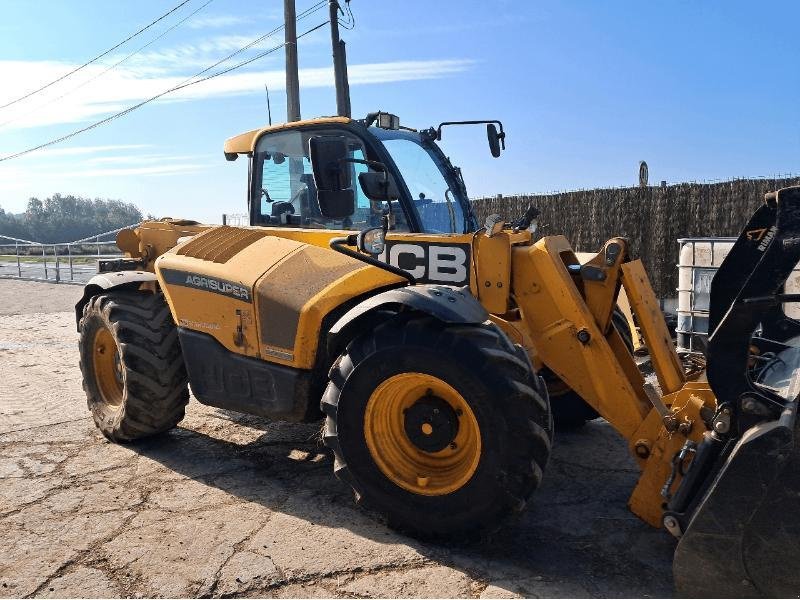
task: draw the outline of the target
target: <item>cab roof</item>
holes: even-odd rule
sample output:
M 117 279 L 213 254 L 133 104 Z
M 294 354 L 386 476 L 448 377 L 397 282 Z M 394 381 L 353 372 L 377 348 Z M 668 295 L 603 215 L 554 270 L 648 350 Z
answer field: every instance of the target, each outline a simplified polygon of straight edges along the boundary
M 308 125 L 327 124 L 347 124 L 353 122 L 351 118 L 338 116 L 339 117 L 323 117 L 279 124 L 252 130 L 227 139 L 224 144 L 224 151 L 226 159 L 231 160 L 235 160 L 239 154 L 248 154 L 254 151 L 256 143 L 260 136 L 266 133 L 287 130 Z

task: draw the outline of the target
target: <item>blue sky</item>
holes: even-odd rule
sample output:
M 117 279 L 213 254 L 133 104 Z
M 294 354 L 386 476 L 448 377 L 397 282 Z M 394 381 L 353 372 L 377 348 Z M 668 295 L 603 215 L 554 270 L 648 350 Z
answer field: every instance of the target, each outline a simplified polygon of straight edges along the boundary
M 399 114 L 404 125 L 421 128 L 449 119 L 501 118 L 507 130 L 507 152 L 499 159 L 490 158 L 482 128 L 448 130 L 442 145 L 455 164 L 462 166 L 471 196 L 635 184 L 640 159 L 648 160 L 651 182 L 718 179 L 800 172 L 800 47 L 796 42 L 800 2 L 549 2 L 489 0 L 387 1 L 351 0 L 356 29 L 341 31 L 348 48 L 354 117 L 379 109 Z M 264 81 L 269 81 L 274 121 L 286 118 L 282 49 L 239 71 L 193 87 L 54 147 L 0 164 L 0 207 L 17 213 L 31 196 L 45 197 L 55 192 L 124 199 L 157 216 L 178 216 L 218 223 L 221 213 L 244 212 L 246 161 L 225 162 L 221 146 L 226 137 L 266 124 Z M 191 0 L 185 7 L 102 60 L 32 98 L 0 110 L 0 157 L 59 137 L 171 87 L 282 23 L 283 0 L 215 0 L 179 27 L 152 41 L 207 0 Z M 10 101 L 68 71 L 110 47 L 177 4 L 178 0 L 101 1 L 97 0 L 0 0 L 0 105 Z M 328 30 L 324 28 L 300 40 L 301 112 L 307 118 L 335 112 Z M 325 9 L 300 22 L 298 33 L 326 19 Z M 103 76 L 101 71 L 152 40 L 148 47 Z M 283 42 L 280 33 L 240 59 Z M 315 1 L 297 0 L 298 13 Z

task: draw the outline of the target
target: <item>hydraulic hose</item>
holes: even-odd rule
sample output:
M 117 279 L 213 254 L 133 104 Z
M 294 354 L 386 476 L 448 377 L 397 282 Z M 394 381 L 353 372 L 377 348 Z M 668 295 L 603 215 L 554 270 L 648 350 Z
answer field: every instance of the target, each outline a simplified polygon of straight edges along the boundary
M 360 253 L 352 250 L 345 246 L 356 246 L 357 242 L 357 234 L 352 234 L 345 237 L 337 237 L 330 240 L 329 245 L 333 250 L 371 265 L 385 270 L 402 277 L 409 281 L 410 285 L 415 285 L 417 282 L 415 277 L 406 271 L 387 263 L 380 261 L 369 255 Z

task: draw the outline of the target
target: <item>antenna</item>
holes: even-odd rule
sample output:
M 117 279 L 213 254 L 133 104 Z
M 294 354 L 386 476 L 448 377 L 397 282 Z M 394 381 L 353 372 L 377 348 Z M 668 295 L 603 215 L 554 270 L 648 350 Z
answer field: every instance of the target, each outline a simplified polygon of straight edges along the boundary
M 266 97 L 267 103 L 268 115 L 269 125 L 272 126 L 271 110 L 270 101 L 269 91 L 267 83 L 265 82 Z

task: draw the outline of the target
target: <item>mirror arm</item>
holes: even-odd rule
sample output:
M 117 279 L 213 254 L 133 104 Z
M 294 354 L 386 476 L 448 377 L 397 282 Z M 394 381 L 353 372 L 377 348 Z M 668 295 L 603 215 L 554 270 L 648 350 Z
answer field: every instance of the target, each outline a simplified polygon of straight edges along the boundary
M 338 163 L 350 163 L 363 164 L 367 166 L 371 167 L 376 170 L 381 171 L 386 174 L 387 168 L 382 162 L 363 159 L 351 158 L 348 157 L 339 159 Z
M 347 157 L 338 159 L 335 168 L 331 163 L 330 168 L 332 170 L 337 169 L 341 173 L 342 164 L 347 163 L 363 164 L 384 173 L 384 182 L 388 184 L 388 179 L 387 168 L 382 162 Z
M 498 140 L 499 138 L 503 150 L 505 150 L 505 133 L 503 127 L 502 122 L 498 120 L 470 120 L 466 121 L 461 121 L 443 122 L 439 124 L 437 128 L 431 128 L 423 133 L 431 135 L 435 134 L 435 141 L 441 141 L 442 137 L 442 129 L 444 126 L 459 125 L 496 124 L 499 128 Z
M 415 285 L 417 282 L 415 277 L 406 271 L 395 266 L 376 259 L 369 255 L 354 251 L 346 247 L 348 245 L 355 246 L 357 242 L 357 235 L 353 234 L 345 237 L 337 237 L 330 239 L 329 246 L 334 250 L 345 255 L 390 272 L 408 280 L 411 285 Z
M 367 114 L 366 118 L 364 120 L 364 124 L 367 128 L 371 126 L 377 119 L 380 114 L 380 110 L 376 112 L 372 112 Z

